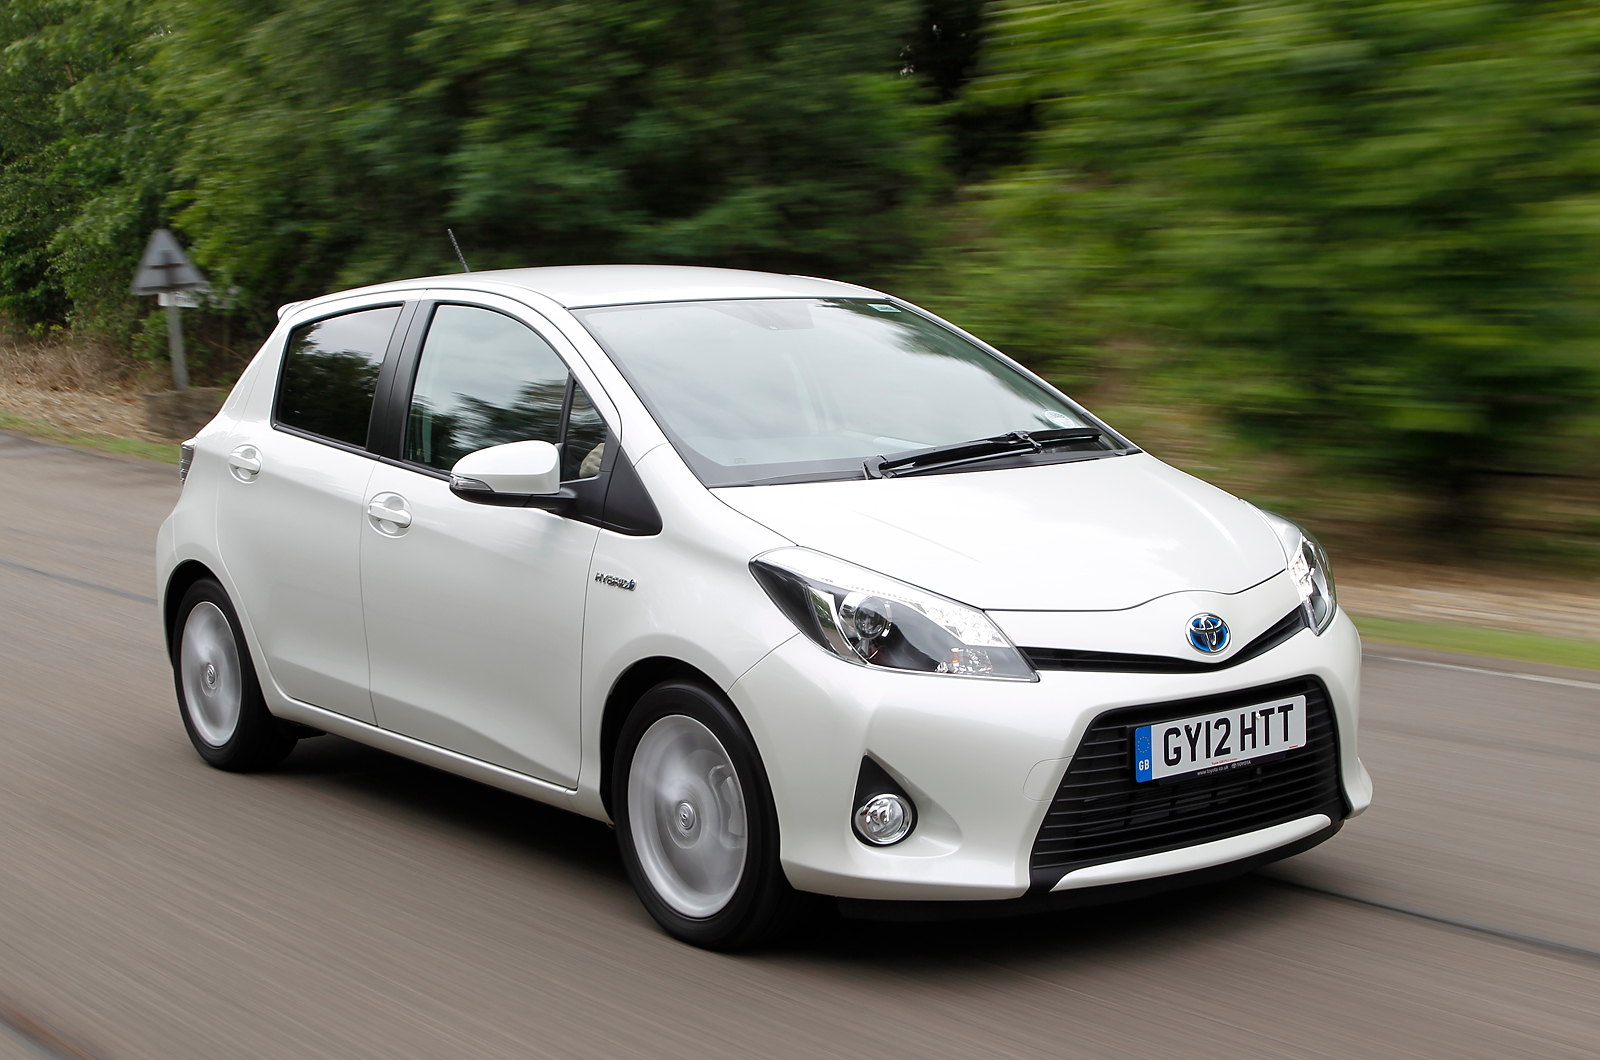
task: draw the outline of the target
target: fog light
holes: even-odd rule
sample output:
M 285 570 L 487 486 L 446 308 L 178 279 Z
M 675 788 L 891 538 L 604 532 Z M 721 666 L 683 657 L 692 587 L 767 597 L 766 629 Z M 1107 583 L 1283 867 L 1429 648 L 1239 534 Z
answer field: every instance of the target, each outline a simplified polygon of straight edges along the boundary
M 907 836 L 914 823 L 913 809 L 907 799 L 895 793 L 875 794 L 860 805 L 855 814 L 855 825 L 860 837 L 873 844 L 883 846 L 894 844 Z

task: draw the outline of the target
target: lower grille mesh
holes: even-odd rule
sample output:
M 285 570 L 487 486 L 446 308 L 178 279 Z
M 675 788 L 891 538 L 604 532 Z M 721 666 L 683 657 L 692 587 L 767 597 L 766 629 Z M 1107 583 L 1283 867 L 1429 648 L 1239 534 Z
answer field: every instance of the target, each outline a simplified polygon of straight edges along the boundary
M 1085 866 L 1150 854 L 1245 833 L 1321 812 L 1338 821 L 1345 815 L 1337 768 L 1337 736 L 1326 691 L 1318 680 L 1307 678 L 1227 695 L 1115 710 L 1098 717 L 1087 731 L 1056 794 L 1034 844 L 1030 862 L 1033 887 L 1049 889 L 1066 873 Z M 1169 783 L 1139 783 L 1134 779 L 1133 732 L 1138 726 L 1300 694 L 1307 696 L 1307 745 L 1263 765 Z

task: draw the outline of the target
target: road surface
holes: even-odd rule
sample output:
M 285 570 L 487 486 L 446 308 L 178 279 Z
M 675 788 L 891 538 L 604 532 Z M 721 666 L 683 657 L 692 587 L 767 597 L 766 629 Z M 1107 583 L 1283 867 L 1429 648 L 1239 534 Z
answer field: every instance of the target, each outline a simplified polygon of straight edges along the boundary
M 729 957 L 693 950 L 663 936 L 632 895 L 606 827 L 331 737 L 303 742 L 280 771 L 248 777 L 209 770 L 191 750 L 179 722 L 153 609 L 153 534 L 178 492 L 174 468 L 0 437 L 0 1058 L 381 1058 L 1062 1057 L 1591 1058 L 1600 1053 L 1600 674 L 1369 646 L 1361 751 L 1378 787 L 1375 807 L 1326 845 L 1256 876 L 1175 896 L 1076 913 L 959 925 L 871 925 L 829 918 L 773 952 Z

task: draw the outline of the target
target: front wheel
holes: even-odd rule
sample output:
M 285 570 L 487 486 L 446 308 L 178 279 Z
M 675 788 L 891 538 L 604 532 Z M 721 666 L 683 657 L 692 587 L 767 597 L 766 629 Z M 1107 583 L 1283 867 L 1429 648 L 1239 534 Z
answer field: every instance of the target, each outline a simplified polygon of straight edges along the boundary
M 179 605 L 172 638 L 172 660 L 181 717 L 194 748 L 208 764 L 230 771 L 246 771 L 267 768 L 280 762 L 295 746 L 296 736 L 268 711 L 233 607 L 220 583 L 204 578 L 189 588 Z
M 675 938 L 706 948 L 728 950 L 749 947 L 774 936 L 792 921 L 801 903 L 779 866 L 776 815 L 765 772 L 743 723 L 721 695 L 694 682 L 674 680 L 658 685 L 643 696 L 623 726 L 613 762 L 611 792 L 621 854 L 631 880 L 648 912 Z

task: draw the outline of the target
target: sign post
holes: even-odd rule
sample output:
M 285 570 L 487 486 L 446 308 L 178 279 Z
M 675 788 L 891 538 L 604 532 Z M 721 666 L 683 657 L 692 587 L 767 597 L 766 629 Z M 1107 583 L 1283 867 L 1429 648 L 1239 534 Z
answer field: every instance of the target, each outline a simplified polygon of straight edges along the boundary
M 150 238 L 131 286 L 131 292 L 136 295 L 160 294 L 166 307 L 169 348 L 175 390 L 184 391 L 188 389 L 188 376 L 180 316 L 179 292 L 208 291 L 209 285 L 202 273 L 194 266 L 171 233 L 165 229 L 156 229 Z

